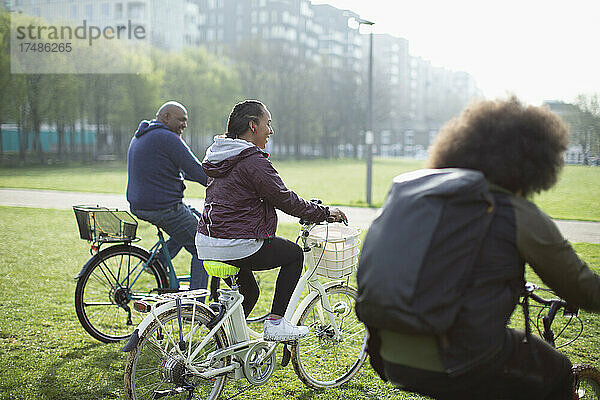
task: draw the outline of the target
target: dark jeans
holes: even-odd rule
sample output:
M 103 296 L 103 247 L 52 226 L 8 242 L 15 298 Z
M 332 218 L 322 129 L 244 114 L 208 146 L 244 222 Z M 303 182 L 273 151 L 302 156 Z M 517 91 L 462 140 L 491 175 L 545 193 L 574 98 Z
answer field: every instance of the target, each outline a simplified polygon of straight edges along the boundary
M 537 337 L 532 335 L 527 343 L 523 343 L 524 332 L 520 331 L 510 330 L 507 346 L 492 360 L 484 365 L 478 366 L 463 374 L 456 376 L 450 376 L 446 374 L 416 369 L 383 361 L 385 374 L 391 382 L 406 389 L 438 399 L 503 399 L 518 400 L 522 399 L 573 400 L 573 376 L 571 370 L 572 366 L 568 358 Z
M 250 314 L 259 297 L 259 288 L 252 271 L 267 270 L 280 267 L 275 287 L 275 292 L 272 304 L 271 313 L 283 316 L 295 288 L 301 275 L 303 263 L 303 253 L 301 248 L 295 243 L 280 237 L 265 240 L 258 252 L 241 259 L 226 261 L 227 263 L 240 268 L 237 279 L 240 292 L 244 297 L 243 307 L 246 317 Z
M 198 258 L 195 246 L 195 238 L 198 220 L 197 211 L 193 208 L 180 202 L 179 204 L 166 209 L 156 210 L 131 210 L 133 214 L 140 218 L 157 226 L 170 236 L 166 244 L 172 259 L 178 253 L 182 246 L 192 255 L 191 263 L 190 282 L 190 289 L 207 288 L 208 282 L 208 276 L 203 266 L 202 261 Z

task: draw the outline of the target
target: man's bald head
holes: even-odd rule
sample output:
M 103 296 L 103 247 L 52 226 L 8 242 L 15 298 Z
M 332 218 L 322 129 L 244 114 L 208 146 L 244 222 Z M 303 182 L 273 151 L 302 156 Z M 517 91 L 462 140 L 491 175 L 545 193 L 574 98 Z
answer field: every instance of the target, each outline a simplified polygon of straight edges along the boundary
M 187 126 L 187 111 L 185 107 L 181 104 L 174 101 L 170 101 L 163 104 L 158 110 L 156 115 L 156 119 L 164 124 L 172 131 L 180 135 Z

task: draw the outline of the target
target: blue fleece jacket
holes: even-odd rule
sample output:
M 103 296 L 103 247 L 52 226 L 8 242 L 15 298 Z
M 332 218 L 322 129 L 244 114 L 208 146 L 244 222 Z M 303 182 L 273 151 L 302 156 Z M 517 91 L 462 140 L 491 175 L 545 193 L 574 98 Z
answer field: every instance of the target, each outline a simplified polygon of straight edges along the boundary
M 155 210 L 167 208 L 181 202 L 185 188 L 184 179 L 194 181 L 206 186 L 207 182 L 207 177 L 203 170 L 199 161 L 179 135 L 169 130 L 166 125 L 156 120 L 148 121 L 143 120 L 140 124 L 130 144 L 128 152 L 128 172 L 127 199 L 132 210 Z

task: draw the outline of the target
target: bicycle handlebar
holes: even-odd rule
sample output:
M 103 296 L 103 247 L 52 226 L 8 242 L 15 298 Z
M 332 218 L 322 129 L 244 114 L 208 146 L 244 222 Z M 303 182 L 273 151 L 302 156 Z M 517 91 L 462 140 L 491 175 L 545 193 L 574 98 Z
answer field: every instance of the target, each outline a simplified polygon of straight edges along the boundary
M 565 314 L 570 314 L 577 315 L 578 307 L 573 307 L 569 305 L 566 301 L 558 298 L 554 299 L 545 299 L 534 293 L 537 290 L 544 290 L 533 283 L 525 283 L 524 296 L 530 298 L 538 303 L 546 306 L 550 308 L 548 316 L 553 320 L 557 312 L 562 308 L 565 310 Z
M 319 222 L 312 222 L 302 218 L 301 217 L 299 221 L 300 225 L 303 225 L 303 229 L 307 228 L 308 227 L 313 224 L 315 225 L 322 224 Z M 330 216 L 326 220 L 327 223 L 342 222 L 347 226 L 348 226 L 348 224 L 346 220 L 338 221 L 334 220 L 334 218 Z M 311 203 L 318 204 L 322 204 L 322 200 L 320 199 L 314 198 L 310 200 Z
M 529 312 L 528 299 L 531 299 L 548 309 L 547 315 L 542 317 L 543 333 L 540 329 L 538 324 L 537 326 L 538 332 L 544 340 L 555 347 L 555 341 L 569 324 L 574 316 L 580 321 L 581 329 L 578 335 L 570 341 L 558 347 L 563 347 L 573 342 L 580 336 L 583 329 L 583 324 L 578 315 L 578 308 L 569 306 L 567 302 L 559 298 L 550 299 L 546 299 L 534 293 L 537 290 L 551 290 L 541 288 L 531 283 L 526 283 L 524 290 L 522 295 L 524 299 L 522 304 L 526 321 L 526 334 L 530 333 L 529 322 Z M 552 329 L 552 325 L 557 314 L 560 309 L 564 309 L 563 316 L 571 318 L 567 324 L 556 337 Z M 538 322 L 541 314 L 541 310 L 538 316 Z

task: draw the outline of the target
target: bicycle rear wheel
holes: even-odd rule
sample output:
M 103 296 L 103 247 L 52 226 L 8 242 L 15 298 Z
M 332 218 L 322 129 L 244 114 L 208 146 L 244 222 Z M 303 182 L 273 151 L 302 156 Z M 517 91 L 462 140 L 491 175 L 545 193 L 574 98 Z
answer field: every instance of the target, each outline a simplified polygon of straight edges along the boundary
M 158 288 L 168 288 L 168 281 L 165 273 L 158 260 L 144 267 L 151 255 L 142 248 L 125 244 L 121 244 L 106 248 L 93 257 L 78 279 L 75 294 L 75 306 L 78 319 L 85 330 L 93 337 L 105 343 L 115 342 L 128 338 L 144 316 L 132 310 L 131 302 L 149 295 Z
M 576 397 L 578 399 L 593 399 L 595 400 L 600 399 L 600 371 L 594 367 L 589 365 L 575 365 L 573 368 Z
M 125 388 L 125 399 L 130 400 L 141 400 L 165 397 L 177 399 L 192 399 L 212 400 L 217 399 L 222 391 L 227 377 L 222 375 L 209 379 L 202 379 L 187 368 L 186 357 L 194 351 L 209 331 L 206 325 L 212 318 L 214 314 L 199 304 L 195 308 L 191 305 L 182 306 L 181 331 L 185 344 L 182 357 L 177 350 L 180 330 L 176 308 L 169 309 L 156 317 L 160 322 L 155 319 L 141 336 L 137 345 L 129 354 L 127 359 L 124 378 Z M 202 363 L 210 352 L 227 347 L 227 336 L 221 327 L 191 363 L 201 372 L 211 367 Z M 216 366 L 220 368 L 229 364 L 230 356 L 220 360 Z
M 337 325 L 341 332 L 340 340 L 334 339 L 335 333 L 322 306 L 320 296 L 312 300 L 302 312 L 298 325 L 309 326 L 310 334 L 291 347 L 294 368 L 298 376 L 307 386 L 315 388 L 335 387 L 347 382 L 356 374 L 366 359 L 366 350 L 367 332 L 364 325 L 357 318 L 354 307 L 357 296 L 357 289 L 344 285 L 338 285 L 327 289 L 326 291 Z

